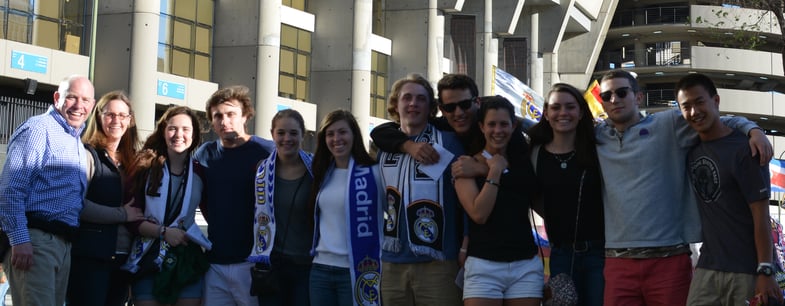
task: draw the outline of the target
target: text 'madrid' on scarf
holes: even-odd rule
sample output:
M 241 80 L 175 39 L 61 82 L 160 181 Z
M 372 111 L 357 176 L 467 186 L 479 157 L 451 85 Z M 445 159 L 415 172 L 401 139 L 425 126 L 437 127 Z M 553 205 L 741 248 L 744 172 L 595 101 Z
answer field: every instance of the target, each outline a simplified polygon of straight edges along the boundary
M 443 243 L 445 230 L 445 216 L 443 203 L 443 178 L 433 179 L 419 169 L 420 163 L 407 153 L 398 153 L 382 152 L 379 159 L 382 164 L 380 168 L 386 185 L 386 203 L 383 250 L 398 254 L 401 250 L 401 225 L 407 229 L 408 234 L 404 238 L 415 255 L 425 255 L 437 260 L 445 259 Z M 442 144 L 442 133 L 429 124 L 413 141 L 420 142 Z
M 254 217 L 253 230 L 254 243 L 250 254 L 247 259 L 249 262 L 262 263 L 270 265 L 270 255 L 273 250 L 276 232 L 277 220 L 275 219 L 274 194 L 274 187 L 276 167 L 277 150 L 274 150 L 270 156 L 262 161 L 257 169 L 255 179 L 255 196 L 256 200 Z M 309 176 L 313 177 L 311 170 L 312 156 L 303 150 L 299 150 L 299 156 L 305 165 Z
M 211 244 L 207 238 L 202 234 L 195 222 L 188 229 L 182 228 L 184 221 L 189 212 L 191 200 L 193 193 L 193 187 L 195 176 L 193 164 L 193 159 L 189 157 L 189 163 L 187 169 L 187 173 L 185 190 L 182 199 L 182 206 L 177 216 L 172 223 L 166 226 L 173 228 L 179 228 L 187 232 L 188 238 L 201 246 L 209 249 Z M 148 237 L 138 236 L 134 239 L 128 261 L 120 268 L 135 274 L 140 268 L 139 263 L 142 257 L 148 252 L 153 251 L 157 251 L 158 255 L 154 261 L 159 269 L 170 247 L 170 246 L 165 240 L 161 239 L 159 250 L 150 250 L 153 244 L 158 237 Z M 164 163 L 163 174 L 158 192 L 159 196 L 145 195 L 145 216 L 147 220 L 159 224 L 163 224 L 164 220 L 167 203 L 169 199 L 169 187 L 170 173 L 168 169 L 168 163 Z M 144 186 L 146 191 L 148 186 Z
M 348 167 L 350 171 L 347 192 L 345 196 L 348 234 L 346 233 L 349 244 L 350 273 L 352 285 L 354 305 L 375 306 L 381 305 L 381 227 L 379 215 L 379 198 L 378 189 L 381 182 L 377 182 L 372 170 L 372 166 L 356 165 L 352 157 Z M 320 238 L 319 227 L 319 211 L 317 203 L 315 214 L 315 231 L 312 252 L 313 254 Z M 325 176 L 329 177 L 335 165 L 333 163 Z

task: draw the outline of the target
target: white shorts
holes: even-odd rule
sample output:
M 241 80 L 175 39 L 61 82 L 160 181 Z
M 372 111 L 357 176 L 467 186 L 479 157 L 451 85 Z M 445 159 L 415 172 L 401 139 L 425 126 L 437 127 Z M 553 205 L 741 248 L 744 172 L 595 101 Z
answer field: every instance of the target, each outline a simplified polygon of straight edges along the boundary
M 463 299 L 474 298 L 501 299 L 532 298 L 541 298 L 544 285 L 544 277 L 543 266 L 540 258 L 536 256 L 531 259 L 527 259 L 510 262 L 502 262 L 492 261 L 469 256 L 464 265 L 465 271 L 464 278 Z

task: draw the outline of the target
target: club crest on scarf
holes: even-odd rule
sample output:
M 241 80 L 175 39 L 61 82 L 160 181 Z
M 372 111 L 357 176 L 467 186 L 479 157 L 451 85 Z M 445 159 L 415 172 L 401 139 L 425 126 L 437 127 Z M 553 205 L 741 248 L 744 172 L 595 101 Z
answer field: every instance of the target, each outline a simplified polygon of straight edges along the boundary
M 386 189 L 387 208 L 384 215 L 385 221 L 385 232 L 391 234 L 397 229 L 398 219 L 398 212 L 400 207 L 401 197 L 400 193 L 395 187 L 391 186 L 387 186 Z
M 427 207 L 422 207 L 416 211 L 417 218 L 414 223 L 415 235 L 421 240 L 427 243 L 434 243 L 437 239 L 440 233 L 439 232 L 438 226 L 434 220 L 435 212 L 431 209 Z M 412 205 L 418 204 L 416 201 Z M 433 203 L 435 205 L 439 204 Z
M 257 235 L 256 246 L 259 252 L 266 250 L 270 246 L 269 242 L 272 238 L 272 233 L 268 225 L 270 223 L 270 219 L 269 215 L 265 214 L 260 214 L 257 219 L 258 227 Z
M 362 305 L 373 306 L 380 305 L 380 296 L 379 292 L 381 277 L 379 272 L 379 262 L 366 256 L 357 266 L 357 271 L 362 272 L 355 283 L 355 288 L 354 293 L 357 304 Z

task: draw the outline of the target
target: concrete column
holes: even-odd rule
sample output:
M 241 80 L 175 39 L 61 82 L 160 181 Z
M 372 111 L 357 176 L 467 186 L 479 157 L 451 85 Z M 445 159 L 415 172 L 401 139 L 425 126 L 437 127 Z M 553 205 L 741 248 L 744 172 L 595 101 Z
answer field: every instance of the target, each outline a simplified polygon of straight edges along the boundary
M 146 118 L 155 118 L 155 109 L 157 78 L 157 47 L 160 19 L 160 0 L 136 0 L 133 4 L 132 35 L 130 57 L 130 72 L 129 93 L 135 114 L 137 127 L 141 139 L 145 139 L 155 128 L 155 121 Z
M 494 77 L 492 67 L 498 63 L 498 40 L 493 38 L 493 6 L 493 0 L 485 0 L 483 31 L 483 59 L 478 70 L 478 74 L 483 76 L 482 85 L 482 95 L 488 95 L 491 93 Z
M 530 76 L 531 80 L 529 85 L 535 92 L 543 92 L 543 60 L 540 54 L 539 45 L 539 12 L 533 12 L 531 16 L 530 45 Z
M 435 90 L 437 82 L 441 79 L 442 75 L 441 59 L 443 50 L 443 40 L 444 32 L 443 25 L 444 19 L 438 16 L 437 0 L 428 0 L 428 20 L 427 29 L 428 33 L 427 46 L 426 77 L 432 84 Z
M 637 39 L 636 38 L 634 45 L 634 50 L 626 50 L 627 53 L 634 52 L 634 63 L 636 67 L 645 67 L 646 65 L 648 54 L 646 47 L 644 43 Z M 621 68 L 620 66 L 616 68 Z
M 278 80 L 280 56 L 280 34 L 281 30 L 280 19 L 281 0 L 261 0 L 259 8 L 259 22 L 256 70 L 257 78 L 256 77 L 255 108 L 256 114 L 254 118 L 254 130 L 255 134 L 265 138 L 271 138 L 271 121 L 277 110 L 278 90 L 279 84 Z
M 372 50 L 369 42 L 372 31 L 372 0 L 354 0 L 354 14 L 353 35 L 352 42 L 353 46 L 351 92 L 351 109 L 357 119 L 363 135 L 364 143 L 367 150 L 370 140 L 370 101 L 371 83 L 370 85 L 371 55 Z

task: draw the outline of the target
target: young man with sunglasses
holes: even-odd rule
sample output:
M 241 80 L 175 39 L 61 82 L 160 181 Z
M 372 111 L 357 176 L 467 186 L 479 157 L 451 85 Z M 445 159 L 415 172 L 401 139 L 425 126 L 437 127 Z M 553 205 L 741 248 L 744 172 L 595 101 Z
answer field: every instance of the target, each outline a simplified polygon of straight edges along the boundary
M 692 274 L 689 243 L 700 241 L 700 222 L 695 198 L 690 189 L 685 161 L 688 151 L 699 142 L 699 138 L 677 109 L 644 116 L 637 109 L 644 96 L 634 76 L 626 71 L 616 70 L 603 75 L 600 84 L 603 106 L 609 117 L 596 127 L 597 151 L 602 171 L 606 249 L 604 305 L 685 305 Z M 741 117 L 722 118 L 725 124 L 742 132 L 750 137 L 750 146 L 754 155 L 761 154 L 760 164 L 767 164 L 772 154 L 772 148 L 764 133 L 753 123 Z
M 438 105 L 443 117 L 430 118 L 430 123 L 440 130 L 449 131 L 454 131 L 458 137 L 467 155 L 460 157 L 452 166 L 453 175 L 457 177 L 461 176 L 470 177 L 487 174 L 487 166 L 472 159 L 471 156 L 480 151 L 483 146 L 483 137 L 478 125 L 476 115 L 483 98 L 479 96 L 479 90 L 474 80 L 466 74 L 447 74 L 437 84 Z M 376 127 L 370 134 L 374 142 L 382 151 L 407 153 L 426 165 L 439 161 L 439 155 L 429 143 L 415 143 L 399 130 L 399 125 L 393 121 Z M 511 156 L 522 156 L 528 151 L 522 132 L 537 123 L 524 118 L 516 127 L 508 149 Z

